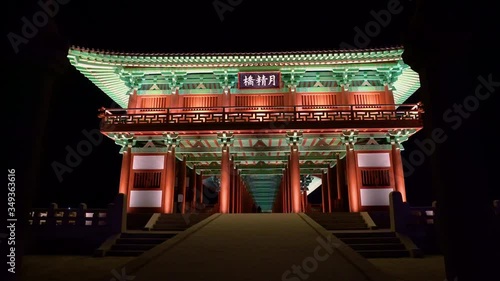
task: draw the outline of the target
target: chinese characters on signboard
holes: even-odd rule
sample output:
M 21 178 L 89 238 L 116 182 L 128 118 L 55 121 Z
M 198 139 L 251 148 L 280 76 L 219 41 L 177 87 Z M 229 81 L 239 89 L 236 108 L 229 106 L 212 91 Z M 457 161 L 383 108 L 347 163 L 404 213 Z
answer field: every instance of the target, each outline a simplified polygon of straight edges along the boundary
M 255 89 L 276 88 L 280 88 L 280 72 L 244 72 L 242 73 L 238 73 L 238 84 L 239 89 Z

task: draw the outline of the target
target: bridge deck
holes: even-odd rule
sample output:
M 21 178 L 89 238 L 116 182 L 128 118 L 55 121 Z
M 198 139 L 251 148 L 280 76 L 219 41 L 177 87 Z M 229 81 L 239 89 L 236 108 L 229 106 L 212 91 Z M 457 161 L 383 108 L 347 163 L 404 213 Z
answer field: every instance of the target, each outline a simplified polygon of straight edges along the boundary
M 391 278 L 383 274 L 369 262 L 362 258 L 335 238 L 324 238 L 325 233 L 313 221 L 302 215 L 296 214 L 216 214 L 200 226 L 188 229 L 184 235 L 166 242 L 153 251 L 148 252 L 124 266 L 128 276 L 136 276 L 135 280 L 163 280 L 190 281 L 229 280 L 352 280 L 391 280 Z M 299 274 L 292 271 L 298 266 L 302 267 Z

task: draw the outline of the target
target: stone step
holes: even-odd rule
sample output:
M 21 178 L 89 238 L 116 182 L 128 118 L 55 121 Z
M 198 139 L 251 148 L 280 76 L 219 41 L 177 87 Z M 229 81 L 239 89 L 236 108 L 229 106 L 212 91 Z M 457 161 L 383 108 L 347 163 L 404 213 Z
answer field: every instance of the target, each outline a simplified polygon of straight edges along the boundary
M 378 250 L 367 250 L 363 251 L 357 251 L 359 254 L 366 258 L 392 258 L 409 257 L 410 255 L 408 251 L 406 250 L 382 250 L 384 251 Z
M 169 221 L 163 220 L 159 220 L 154 224 L 168 224 L 182 226 L 187 226 L 193 224 L 192 220 L 191 222 L 190 220 L 189 223 L 188 223 L 184 221 Z M 193 223 L 198 223 L 196 222 L 195 222 Z
M 385 244 L 400 243 L 400 240 L 396 237 L 365 237 L 361 238 L 357 237 L 359 238 L 340 238 L 340 240 L 349 245 L 360 244 L 378 244 L 380 243 Z
M 334 232 L 333 235 L 340 239 L 347 238 L 366 238 L 375 237 L 392 238 L 397 236 L 394 232 L 344 232 Z
M 120 238 L 118 239 L 117 239 L 115 244 L 159 244 L 165 241 L 167 239 L 159 238 Z
M 174 222 L 162 221 L 158 221 L 154 224 L 157 225 L 169 225 L 179 227 L 189 227 L 194 224 L 188 224 L 184 222 Z
M 367 229 L 367 225 L 364 223 L 338 223 L 334 224 L 325 224 L 321 225 L 326 229 L 328 230 L 337 229 L 342 229 L 342 227 L 350 228 L 354 227 L 358 228 Z
M 178 233 L 158 233 L 145 232 L 141 233 L 122 233 L 120 236 L 120 238 L 144 238 L 163 239 L 168 239 L 173 237 Z
M 326 228 L 330 227 L 347 226 L 354 226 L 352 225 L 365 226 L 365 227 L 367 226 L 365 222 L 339 222 L 335 223 L 329 222 L 331 223 L 327 223 L 319 224 Z
M 113 250 L 106 252 L 106 255 L 109 256 L 137 256 L 141 255 L 144 251 L 136 250 Z
M 340 223 L 364 223 L 366 222 L 362 219 L 331 219 L 327 220 L 319 219 L 314 220 L 319 224 L 323 224 Z
M 319 213 L 308 213 L 307 215 L 311 217 L 312 218 L 347 218 L 358 217 L 362 217 L 361 214 L 357 213 L 349 213 L 337 214 Z
M 351 248 L 358 252 L 362 251 L 379 250 L 385 251 L 392 250 L 406 250 L 403 244 L 399 243 L 381 243 L 377 244 L 353 244 L 349 245 Z
M 158 245 L 159 244 L 116 244 L 111 247 L 111 251 L 146 251 Z
M 189 227 L 173 227 L 169 225 L 156 225 L 150 230 L 153 231 L 183 231 L 187 229 Z
M 190 217 L 186 216 L 185 218 L 158 218 L 157 222 L 166 222 L 182 224 L 191 224 L 199 222 L 205 219 L 206 218 L 202 218 Z
M 323 227 L 326 229 L 331 231 L 334 230 L 368 230 L 368 228 L 366 224 L 363 225 L 359 224 L 355 224 L 349 225 L 344 224 L 340 225 L 335 225 L 327 227 Z

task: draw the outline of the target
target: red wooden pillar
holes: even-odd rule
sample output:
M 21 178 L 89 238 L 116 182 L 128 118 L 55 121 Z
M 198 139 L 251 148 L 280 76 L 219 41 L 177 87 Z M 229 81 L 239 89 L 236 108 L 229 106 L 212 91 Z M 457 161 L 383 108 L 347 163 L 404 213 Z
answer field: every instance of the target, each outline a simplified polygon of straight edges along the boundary
M 239 196 L 240 200 L 239 213 L 243 213 L 243 185 L 241 183 L 241 176 L 239 170 L 238 172 L 238 186 Z
M 236 198 L 236 202 L 235 213 L 240 213 L 240 197 L 241 191 L 239 182 L 240 178 L 239 172 L 236 168 L 235 170 L 235 181 L 236 195 L 235 193 Z
M 324 213 L 329 212 L 329 206 L 328 208 L 329 201 L 328 192 L 327 187 L 328 189 L 327 182 L 327 174 L 324 172 L 323 171 L 321 181 L 322 179 L 322 212 Z
M 338 196 L 337 193 L 337 173 L 335 168 L 329 167 L 328 170 L 329 171 L 328 175 L 328 179 L 330 187 L 331 194 L 330 201 L 332 208 L 331 206 L 331 211 L 334 212 L 336 207 L 337 207 L 336 202 L 338 202 L 338 200 L 336 200 Z
M 281 183 L 282 183 L 283 194 L 282 203 L 283 207 L 282 208 L 282 212 L 285 213 L 287 212 L 287 197 L 286 180 L 286 168 L 283 172 L 282 179 Z
M 120 177 L 119 192 L 120 193 L 125 195 L 125 203 L 127 207 L 127 214 L 129 211 L 130 207 L 130 182 L 133 182 L 133 179 L 130 179 L 133 177 L 132 168 L 132 158 L 131 147 L 127 146 L 124 150 L 122 156 L 122 164 Z
M 277 211 L 277 212 L 282 213 L 283 213 L 284 203 L 283 205 L 284 200 L 283 202 L 284 194 L 284 186 L 285 185 L 281 184 L 280 192 L 280 196 L 279 207 Z
M 236 203 L 235 201 L 236 197 L 236 172 L 235 165 L 233 161 L 231 161 L 231 193 L 230 191 L 231 197 L 230 212 L 233 213 L 235 213 L 236 207 L 235 209 Z
M 242 194 L 242 211 L 243 213 L 247 213 L 248 211 L 248 201 L 247 192 L 243 181 L 241 182 Z
M 171 97 L 170 101 L 171 103 L 170 108 L 178 108 L 179 106 L 180 99 L 179 98 L 179 94 L 177 89 L 173 89 L 171 93 Z
M 167 154 L 166 165 L 166 180 L 164 194 L 165 192 L 164 203 L 164 213 L 173 213 L 174 209 L 173 210 L 174 204 L 174 198 L 175 178 L 176 174 L 175 173 L 175 163 L 176 159 L 175 156 L 175 147 L 171 146 Z
M 240 194 L 241 200 L 241 213 L 245 213 L 245 203 L 246 205 L 245 197 L 245 193 L 243 185 L 241 179 L 240 180 L 240 184 L 241 196 Z
M 349 143 L 346 144 L 346 148 L 347 156 L 346 154 L 347 166 L 348 183 L 349 203 L 349 208 L 350 212 L 359 212 L 359 194 L 357 182 L 356 171 L 356 164 L 353 144 Z
M 405 184 L 404 173 L 402 163 L 400 148 L 398 143 L 393 143 L 392 146 L 392 157 L 393 161 L 392 162 L 394 171 L 395 187 L 396 191 L 400 192 L 402 197 L 403 202 L 406 202 L 406 193 Z
M 231 181 L 230 175 L 231 171 L 229 155 L 229 146 L 222 146 L 221 173 L 220 189 L 219 198 L 220 213 L 229 213 L 230 189 L 230 179 Z
M 345 184 L 345 179 L 344 168 L 342 162 L 340 158 L 340 153 L 336 153 L 336 164 L 337 184 L 337 198 L 339 201 L 343 201 L 343 199 L 345 196 L 345 194 L 343 194 L 343 188 Z
M 201 204 L 205 203 L 203 201 L 204 196 L 203 191 L 204 193 L 203 182 L 203 169 L 197 177 L 197 183 L 199 192 L 198 196 L 199 200 L 199 203 Z
M 289 164 L 286 170 L 286 180 L 287 198 L 287 212 L 290 213 L 292 212 L 292 203 L 291 199 L 292 197 L 291 193 L 290 178 L 290 166 Z
M 299 157 L 299 153 L 297 144 L 292 144 L 290 150 L 290 181 L 292 200 L 292 212 L 297 213 L 301 212 L 301 205 L 300 182 L 300 174 Z
M 327 177 L 326 181 L 327 191 L 327 196 L 328 208 L 327 208 L 329 213 L 333 212 L 333 204 L 332 200 L 333 196 L 332 186 L 331 181 L 332 183 L 332 176 L 331 174 L 332 172 L 330 168 L 328 168 L 327 171 L 326 177 Z
M 239 213 L 239 193 L 240 193 L 238 181 L 239 181 L 239 176 L 238 171 L 237 169 L 234 169 L 234 174 L 235 174 L 234 178 L 235 178 L 234 184 L 235 196 L 235 202 L 234 213 Z M 236 168 L 236 166 L 234 167 Z
M 138 108 L 139 106 L 138 102 L 139 102 L 138 96 L 137 94 L 137 90 L 134 90 L 132 94 L 130 96 L 129 94 L 128 108 Z M 137 113 L 136 110 L 127 110 L 127 114 L 133 114 Z
M 183 158 L 180 164 L 179 179 L 179 187 L 181 191 L 183 196 L 183 200 L 181 204 L 181 212 L 183 215 L 186 211 L 187 192 L 186 181 L 186 177 L 187 173 L 186 168 L 186 158 L 184 155 Z
M 128 198 L 129 194 L 129 181 L 131 166 L 131 148 L 127 146 L 124 150 L 122 156 L 122 162 L 120 178 L 119 193 L 126 195 Z
M 191 208 L 190 209 L 193 213 L 196 208 L 196 199 L 197 181 L 196 166 L 194 166 L 192 170 L 190 181 L 191 188 L 192 192 Z
M 307 191 L 304 191 L 303 194 L 303 212 L 307 212 L 308 205 L 307 198 Z

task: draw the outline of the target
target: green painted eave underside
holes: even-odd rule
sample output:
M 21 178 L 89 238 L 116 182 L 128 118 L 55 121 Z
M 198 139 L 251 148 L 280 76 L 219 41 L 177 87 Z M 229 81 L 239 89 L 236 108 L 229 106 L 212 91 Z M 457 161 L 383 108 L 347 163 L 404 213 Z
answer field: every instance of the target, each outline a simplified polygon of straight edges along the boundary
M 395 103 L 400 104 L 405 102 L 420 86 L 418 74 L 402 62 L 403 49 L 397 48 L 378 50 L 337 51 L 324 52 L 282 53 L 228 54 L 195 54 L 191 55 L 145 54 L 130 54 L 98 52 L 73 47 L 69 50 L 68 57 L 70 63 L 112 99 L 119 106 L 123 108 L 127 107 L 128 101 L 128 96 L 133 88 L 137 89 L 141 84 L 145 74 L 156 73 L 160 74 L 170 81 L 169 90 L 172 86 L 172 81 L 182 81 L 187 75 L 200 77 L 200 84 L 204 80 L 207 74 L 212 75 L 215 83 L 224 84 L 228 77 L 232 83 L 228 84 L 234 89 L 235 78 L 238 72 L 264 70 L 273 70 L 280 71 L 290 79 L 287 83 L 310 79 L 307 74 L 314 71 L 321 71 L 332 74 L 332 80 L 339 72 L 344 72 L 349 75 L 354 72 L 362 73 L 377 69 L 384 71 L 385 68 L 401 68 L 398 74 L 392 73 L 388 80 L 394 91 Z

